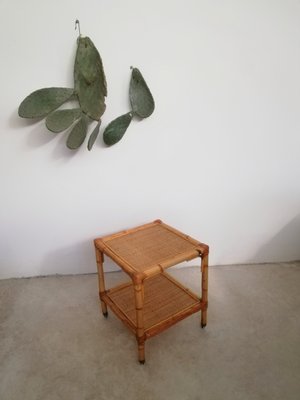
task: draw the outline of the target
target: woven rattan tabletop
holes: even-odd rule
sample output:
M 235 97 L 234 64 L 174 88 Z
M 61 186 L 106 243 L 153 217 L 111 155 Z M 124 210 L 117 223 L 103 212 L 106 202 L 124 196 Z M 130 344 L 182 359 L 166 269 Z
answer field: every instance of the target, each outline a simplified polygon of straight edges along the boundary
M 164 269 L 182 262 L 198 257 L 208 251 L 208 246 L 196 240 L 157 220 L 151 223 L 101 238 L 95 239 L 95 245 L 98 249 L 111 258 L 124 270 L 131 275 L 142 274 L 146 277 L 154 275 L 163 271 Z

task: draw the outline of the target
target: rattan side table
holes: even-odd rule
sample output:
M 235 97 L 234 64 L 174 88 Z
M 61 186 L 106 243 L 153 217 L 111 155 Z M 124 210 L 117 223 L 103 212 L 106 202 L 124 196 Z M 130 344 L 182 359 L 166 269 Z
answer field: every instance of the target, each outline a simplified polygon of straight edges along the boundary
M 208 257 L 209 249 L 207 245 L 195 240 L 158 220 L 151 223 L 94 240 L 99 282 L 99 293 L 103 315 L 107 317 L 107 305 L 115 313 L 136 336 L 138 344 L 138 358 L 141 364 L 145 362 L 145 341 L 186 317 L 201 310 L 201 326 L 205 328 L 207 321 L 208 275 Z M 170 267 L 185 261 L 191 260 L 197 257 L 201 257 L 201 297 L 199 297 L 164 271 Z M 130 277 L 132 281 L 107 290 L 105 289 L 104 270 L 103 271 L 104 254 L 109 257 L 121 267 Z

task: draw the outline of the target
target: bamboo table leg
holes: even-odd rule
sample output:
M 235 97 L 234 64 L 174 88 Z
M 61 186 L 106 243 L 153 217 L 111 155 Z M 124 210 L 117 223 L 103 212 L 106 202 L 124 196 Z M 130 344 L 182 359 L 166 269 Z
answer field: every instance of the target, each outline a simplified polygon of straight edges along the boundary
M 99 292 L 99 296 L 101 303 L 102 312 L 105 317 L 107 317 L 108 316 L 107 307 L 106 303 L 102 300 L 102 297 L 105 293 L 105 286 L 104 275 L 103 266 L 104 256 L 102 252 L 100 252 L 97 248 L 95 249 L 96 253 L 96 258 L 98 273 Z
M 135 297 L 136 313 L 137 328 L 136 331 L 136 337 L 138 344 L 138 358 L 140 363 L 143 364 L 145 363 L 145 342 L 144 327 L 143 314 L 144 292 L 144 287 L 143 283 L 135 283 L 134 286 Z
M 202 299 L 203 307 L 204 307 L 201 312 L 201 327 L 203 328 L 206 326 L 207 322 L 207 314 L 208 294 L 208 254 L 204 254 L 202 255 L 201 256 L 201 262 L 202 282 Z

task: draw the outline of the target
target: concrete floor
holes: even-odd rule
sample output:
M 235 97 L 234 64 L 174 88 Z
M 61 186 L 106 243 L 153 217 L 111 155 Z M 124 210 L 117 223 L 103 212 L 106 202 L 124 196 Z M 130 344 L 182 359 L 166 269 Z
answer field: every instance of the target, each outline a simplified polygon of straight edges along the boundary
M 204 330 L 199 327 L 199 313 L 195 314 L 146 342 L 146 365 L 140 365 L 137 361 L 137 348 L 135 338 L 111 312 L 107 320 L 99 313 L 96 275 L 88 275 L 6 280 L 0 281 L 0 400 L 7 400 L 70 400 L 113 400 L 117 399 L 142 400 L 199 400 L 268 400 L 298 400 L 300 396 L 300 263 L 292 263 L 215 267 L 210 267 L 208 325 Z M 198 268 L 191 267 L 183 269 L 173 269 L 172 274 L 196 291 L 200 289 L 200 274 Z M 124 280 L 123 273 L 106 273 L 109 286 Z

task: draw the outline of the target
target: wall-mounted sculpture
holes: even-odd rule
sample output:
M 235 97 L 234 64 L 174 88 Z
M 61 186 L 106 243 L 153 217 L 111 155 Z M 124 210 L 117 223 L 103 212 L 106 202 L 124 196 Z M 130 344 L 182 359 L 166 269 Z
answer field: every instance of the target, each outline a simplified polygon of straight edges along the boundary
M 93 120 L 98 122 L 96 126 L 90 135 L 87 147 L 91 150 L 97 138 L 100 128 L 102 116 L 106 109 L 105 98 L 107 94 L 107 84 L 100 55 L 90 38 L 79 35 L 77 42 L 77 49 L 74 68 L 74 89 L 57 87 L 46 88 L 35 91 L 25 98 L 20 105 L 18 112 L 20 117 L 37 119 L 46 117 L 46 126 L 51 132 L 58 133 L 70 129 L 66 144 L 69 149 L 78 149 L 85 141 L 88 131 L 88 126 Z M 118 142 L 123 136 L 135 115 L 141 118 L 147 118 L 153 113 L 155 105 L 152 95 L 140 71 L 136 68 L 132 68 L 129 92 L 131 111 L 113 120 L 105 129 L 103 135 L 104 142 L 109 146 Z M 78 100 L 78 107 L 70 109 L 57 109 L 69 100 Z M 80 27 L 77 19 L 74 25 Z

